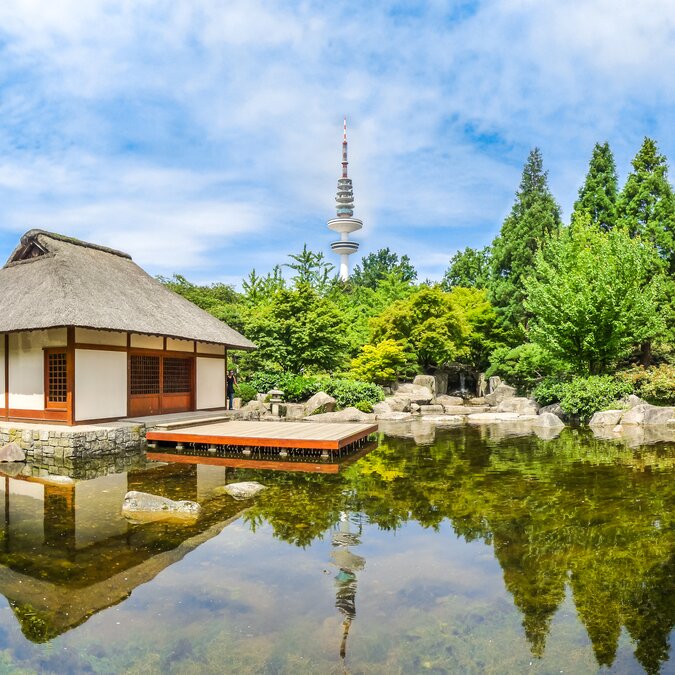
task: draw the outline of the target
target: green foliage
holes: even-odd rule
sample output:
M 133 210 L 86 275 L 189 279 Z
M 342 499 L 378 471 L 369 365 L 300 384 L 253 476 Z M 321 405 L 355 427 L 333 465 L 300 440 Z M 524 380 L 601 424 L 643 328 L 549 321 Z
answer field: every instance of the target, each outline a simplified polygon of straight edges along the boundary
M 395 302 L 378 317 L 372 321 L 372 341 L 376 344 L 385 340 L 392 340 L 407 346 L 415 355 L 419 365 L 424 368 L 442 365 L 468 353 L 467 341 L 470 333 L 469 323 L 454 298 L 439 287 L 423 286 L 407 299 Z
M 396 274 L 403 282 L 408 284 L 414 282 L 417 278 L 417 272 L 410 262 L 409 257 L 405 255 L 401 256 L 400 261 L 398 254 L 391 252 L 388 247 L 363 257 L 360 264 L 355 266 L 350 276 L 350 283 L 355 286 L 362 286 L 367 288 L 376 289 L 382 280 L 392 274 Z
M 522 340 L 522 327 L 526 324 L 527 316 L 523 303 L 526 296 L 523 281 L 531 271 L 537 251 L 541 248 L 551 235 L 557 232 L 561 224 L 560 209 L 548 187 L 547 173 L 543 169 L 543 163 L 540 150 L 536 148 L 531 151 L 524 168 L 520 185 L 510 215 L 504 220 L 499 236 L 493 241 L 491 259 L 490 298 L 505 328 L 512 336 L 511 341 L 515 343 Z
M 634 389 L 637 395 L 651 403 L 658 405 L 675 405 L 675 365 L 665 363 L 658 366 L 649 368 L 637 367 L 619 374 L 618 377 L 622 380 L 629 383 Z
M 248 382 L 244 382 L 238 384 L 235 388 L 235 396 L 241 399 L 243 405 L 245 404 L 254 399 L 255 399 L 258 392 L 258 390 Z
M 329 299 L 320 297 L 308 284 L 301 284 L 293 289 L 283 289 L 277 292 L 270 303 L 262 305 L 247 318 L 245 334 L 258 346 L 258 350 L 242 356 L 240 362 L 247 371 L 280 371 L 299 372 L 306 370 L 317 372 L 334 370 L 344 363 L 346 355 L 345 329 L 342 316 L 334 304 Z
M 534 274 L 525 283 L 529 297 L 526 306 L 532 317 L 529 327 L 530 340 L 570 367 L 573 373 L 582 375 L 608 372 L 638 344 L 659 334 L 663 327 L 662 318 L 658 315 L 656 300 L 660 291 L 660 279 L 653 276 L 658 263 L 653 249 L 639 240 L 632 239 L 619 227 L 606 233 L 584 222 L 578 222 L 554 236 L 544 250 L 537 255 Z
M 540 406 L 545 406 L 560 402 L 564 391 L 565 381 L 558 376 L 547 376 L 533 389 L 532 396 Z
M 373 413 L 373 404 L 368 401 L 359 401 L 353 406 L 362 412 L 367 413 Z
M 308 286 L 320 295 L 324 295 L 331 287 L 335 283 L 334 265 L 326 261 L 323 252 L 314 252 L 308 249 L 305 243 L 303 249 L 300 253 L 288 255 L 294 262 L 283 265 L 294 271 L 293 281 L 296 288 L 304 286 Z
M 362 347 L 359 356 L 352 360 L 351 369 L 355 379 L 383 384 L 389 383 L 409 376 L 415 372 L 414 357 L 409 351 L 405 344 L 389 339 L 381 342 L 376 345 L 367 344 Z
M 486 372 L 487 377 L 498 375 L 506 382 L 512 386 L 516 387 L 521 395 L 529 394 L 534 386 L 544 378 L 560 370 L 560 363 L 554 360 L 549 353 L 536 344 L 530 343 L 525 343 L 513 348 L 505 346 L 499 347 L 492 352 L 490 359 L 491 366 Z
M 660 154 L 656 142 L 649 138 L 645 138 L 643 144 L 632 162 L 633 170 L 629 175 L 618 202 L 619 221 L 632 236 L 640 236 L 643 240 L 652 242 L 671 273 L 675 273 L 675 199 L 672 188 L 668 180 L 668 168 L 665 156 Z
M 381 387 L 375 384 L 356 380 L 344 379 L 336 379 L 330 378 L 321 381 L 322 390 L 334 398 L 339 408 L 344 408 L 357 405 L 359 403 L 367 402 L 372 405 L 384 399 L 384 393 Z
M 490 269 L 490 248 L 476 249 L 467 246 L 463 251 L 457 251 L 450 260 L 449 266 L 444 275 L 442 286 L 445 290 L 450 290 L 455 287 L 476 288 L 485 288 L 488 284 Z
M 632 386 L 628 383 L 608 375 L 600 376 L 577 377 L 561 385 L 560 392 L 560 404 L 562 409 L 566 414 L 576 416 L 583 421 L 588 421 L 595 412 L 611 408 L 624 396 L 632 393 Z
M 244 299 L 247 305 L 252 306 L 271 301 L 275 293 L 285 288 L 285 283 L 282 276 L 280 266 L 276 265 L 271 272 L 264 276 L 259 276 L 253 268 L 246 279 L 242 280 L 242 286 L 244 293 Z
M 590 223 L 605 231 L 612 229 L 616 223 L 617 215 L 616 206 L 618 190 L 618 180 L 614 158 L 609 145 L 606 141 L 604 144 L 595 144 L 584 184 L 579 191 L 579 197 L 575 203 L 572 217 L 573 223 L 585 214 L 590 219 Z

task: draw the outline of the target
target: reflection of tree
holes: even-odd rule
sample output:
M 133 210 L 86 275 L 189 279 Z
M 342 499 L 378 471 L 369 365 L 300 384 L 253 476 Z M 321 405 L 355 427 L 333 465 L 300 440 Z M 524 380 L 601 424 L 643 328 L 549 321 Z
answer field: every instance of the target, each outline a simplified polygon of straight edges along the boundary
M 480 440 L 481 431 L 467 428 L 439 435 L 434 446 L 417 447 L 412 440 L 385 438 L 378 449 L 336 476 L 264 476 L 270 487 L 247 515 L 253 523 L 268 520 L 278 537 L 304 547 L 338 523 L 341 512 L 361 512 L 372 523 L 390 531 L 412 520 L 432 529 L 448 518 L 457 534 L 469 541 L 479 539 L 491 544 L 504 573 L 504 583 L 523 615 L 523 626 L 534 656 L 543 655 L 551 620 L 565 596 L 565 586 L 569 584 L 579 617 L 587 629 L 599 665 L 612 665 L 623 625 L 636 643 L 635 655 L 648 672 L 657 672 L 669 654 L 668 636 L 675 623 L 675 530 L 671 514 L 675 503 L 675 485 L 671 472 L 675 450 L 655 447 L 639 452 L 569 430 L 553 441 L 542 441 L 533 436 L 493 441 Z

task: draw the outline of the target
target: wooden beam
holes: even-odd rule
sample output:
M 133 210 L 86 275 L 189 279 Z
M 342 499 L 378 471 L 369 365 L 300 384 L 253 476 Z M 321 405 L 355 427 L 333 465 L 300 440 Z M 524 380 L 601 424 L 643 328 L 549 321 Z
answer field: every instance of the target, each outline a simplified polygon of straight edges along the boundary
M 4 337 L 4 395 L 5 399 L 4 403 L 5 411 L 5 418 L 9 420 L 9 334 L 5 334 Z
M 68 326 L 67 330 L 67 416 L 68 425 L 75 425 L 75 326 Z

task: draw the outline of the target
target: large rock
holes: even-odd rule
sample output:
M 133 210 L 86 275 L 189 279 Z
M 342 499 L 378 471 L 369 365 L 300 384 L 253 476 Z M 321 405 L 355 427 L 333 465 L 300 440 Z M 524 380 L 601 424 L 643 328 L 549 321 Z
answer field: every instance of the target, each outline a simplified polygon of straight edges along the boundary
M 405 412 L 410 410 L 411 402 L 411 398 L 408 396 L 398 395 L 385 398 L 384 402 L 388 405 L 391 411 L 396 412 Z
M 409 421 L 414 419 L 412 414 L 409 412 L 402 412 L 390 411 L 375 415 L 378 421 Z
M 424 416 L 429 415 L 444 415 L 444 407 L 441 405 L 421 405 L 419 411 L 420 414 Z
M 567 421 L 568 417 L 564 412 L 561 407 L 560 403 L 554 403 L 540 408 L 539 413 L 542 414 L 547 412 L 555 415 L 560 418 L 563 422 Z
M 305 418 L 305 421 L 312 422 L 358 422 L 365 423 L 375 421 L 375 415 L 363 412 L 353 407 L 348 408 L 335 412 L 316 414 Z
M 16 442 L 12 442 L 0 448 L 0 462 L 23 462 L 27 459 L 24 451 Z
M 436 396 L 435 403 L 445 406 L 462 406 L 464 403 L 464 399 L 460 397 L 447 395 L 442 395 L 440 396 Z
M 451 415 L 440 414 L 436 415 L 428 415 L 424 417 L 424 422 L 435 424 L 441 426 L 445 425 L 452 426 L 459 425 L 463 424 L 465 420 L 465 416 L 455 415 Z
M 445 395 L 448 390 L 448 378 L 449 374 L 447 371 L 439 370 L 434 373 L 435 384 L 435 388 L 434 392 L 437 397 L 440 395 Z
M 300 420 L 304 418 L 305 414 L 305 406 L 300 403 L 284 403 L 286 404 L 281 404 L 280 408 L 283 414 L 287 420 Z
M 250 499 L 266 489 L 267 487 L 255 481 L 246 481 L 244 482 L 233 483 L 217 488 L 216 493 L 223 492 L 238 500 L 243 500 Z
M 196 502 L 184 500 L 176 501 L 153 494 L 137 491 L 128 491 L 125 496 L 122 508 L 123 515 L 136 519 L 148 519 L 152 520 L 168 518 L 197 518 L 201 511 L 201 506 Z
M 408 398 L 410 402 L 413 402 L 421 405 L 430 403 L 433 398 L 433 392 L 427 387 L 420 386 L 415 384 L 407 384 L 407 383 L 399 386 L 396 391 L 396 397 L 404 397 Z
M 248 420 L 253 420 L 258 419 L 262 416 L 270 412 L 269 407 L 261 400 L 254 399 L 245 404 L 238 412 L 241 419 Z
M 478 413 L 487 412 L 491 410 L 490 406 L 465 406 L 447 405 L 443 406 L 445 414 L 458 415 L 464 415 Z
M 612 428 L 619 424 L 621 417 L 627 412 L 624 410 L 607 410 L 597 412 L 594 414 L 589 422 L 589 426 L 594 427 L 610 427 Z
M 490 412 L 486 413 L 475 413 L 467 416 L 467 421 L 471 424 L 486 424 L 506 422 L 531 422 L 537 419 L 538 415 L 527 415 L 511 412 Z
M 483 407 L 488 405 L 487 401 L 486 401 L 485 397 L 473 397 L 467 400 L 465 404 L 475 407 Z
M 386 401 L 379 402 L 373 405 L 373 413 L 377 416 L 390 413 L 392 410 L 388 402 Z
M 565 425 L 555 414 L 547 412 L 537 416 L 537 417 L 532 423 L 532 427 L 552 429 L 563 429 Z
M 320 391 L 315 394 L 304 404 L 305 412 L 305 416 L 309 416 L 318 413 L 334 412 L 336 405 L 336 400 L 324 392 Z
M 621 402 L 627 408 L 631 409 L 639 405 L 647 404 L 648 403 L 636 395 L 632 394 L 623 398 Z
M 497 408 L 497 412 L 514 412 L 524 414 L 537 414 L 539 409 L 537 403 L 533 400 L 523 397 L 511 397 L 500 402 Z
M 516 389 L 508 385 L 501 383 L 492 392 L 484 397 L 486 401 L 489 405 L 496 406 L 508 399 L 516 397 Z
M 654 426 L 661 425 L 666 426 L 669 421 L 675 414 L 675 407 L 663 407 L 646 404 L 640 404 L 625 413 L 621 419 L 622 426 L 631 425 Z
M 434 397 L 437 393 L 436 384 L 436 378 L 431 375 L 417 375 L 413 381 L 413 385 L 423 387 L 429 389 Z M 446 393 L 444 392 L 438 392 L 441 393 Z M 447 392 L 447 386 L 446 389 Z

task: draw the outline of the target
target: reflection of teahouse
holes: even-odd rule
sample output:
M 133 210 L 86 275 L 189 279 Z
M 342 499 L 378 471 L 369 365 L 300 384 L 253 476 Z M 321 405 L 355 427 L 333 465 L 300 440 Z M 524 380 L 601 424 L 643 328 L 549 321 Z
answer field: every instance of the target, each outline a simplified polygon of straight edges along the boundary
M 355 603 L 357 586 L 356 572 L 362 570 L 365 565 L 365 559 L 351 551 L 350 547 L 360 545 L 361 525 L 359 521 L 358 526 L 358 533 L 351 532 L 350 516 L 346 513 L 341 513 L 339 529 L 333 532 L 332 541 L 334 549 L 331 555 L 333 563 L 339 570 L 335 578 L 336 592 L 336 606 L 344 617 L 343 624 L 343 633 L 340 648 L 340 656 L 344 659 L 346 655 L 347 640 L 352 621 L 356 615 L 356 607 Z
M 225 407 L 225 376 L 229 349 L 254 349 L 254 345 L 230 327 L 170 290 L 144 272 L 125 253 L 40 230 L 32 230 L 25 234 L 0 273 L 0 419 L 53 421 L 70 424 Z

